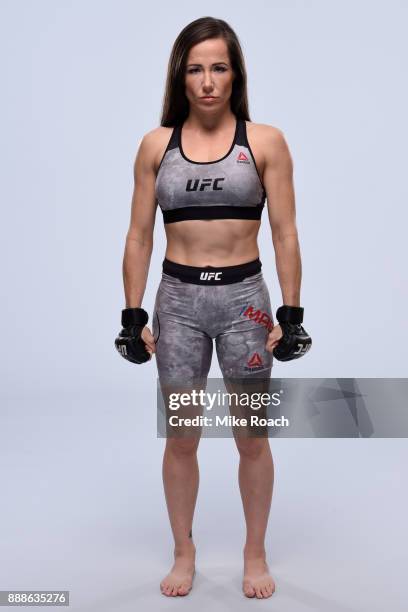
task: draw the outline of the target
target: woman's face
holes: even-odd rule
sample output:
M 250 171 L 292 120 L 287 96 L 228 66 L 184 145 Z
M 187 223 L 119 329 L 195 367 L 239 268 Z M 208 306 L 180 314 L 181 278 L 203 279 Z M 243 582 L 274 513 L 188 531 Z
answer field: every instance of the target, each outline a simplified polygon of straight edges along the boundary
M 193 46 L 190 50 L 187 58 L 185 76 L 185 92 L 190 104 L 202 110 L 206 108 L 217 108 L 228 103 L 231 95 L 234 76 L 229 58 L 227 44 L 223 38 L 212 38 Z

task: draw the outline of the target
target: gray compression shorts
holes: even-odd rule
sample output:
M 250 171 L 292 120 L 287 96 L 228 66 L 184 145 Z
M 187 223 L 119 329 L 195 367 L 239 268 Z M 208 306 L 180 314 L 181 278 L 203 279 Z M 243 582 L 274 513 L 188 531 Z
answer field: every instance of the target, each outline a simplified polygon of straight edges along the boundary
M 214 340 L 219 365 L 224 379 L 235 379 L 270 378 L 273 354 L 265 349 L 265 345 L 273 324 L 269 292 L 264 280 L 259 259 L 241 265 L 221 267 L 200 267 L 186 266 L 164 259 L 162 276 L 157 292 L 154 307 L 152 329 L 156 345 L 156 359 L 160 384 L 181 382 L 188 385 L 206 381 L 211 364 Z

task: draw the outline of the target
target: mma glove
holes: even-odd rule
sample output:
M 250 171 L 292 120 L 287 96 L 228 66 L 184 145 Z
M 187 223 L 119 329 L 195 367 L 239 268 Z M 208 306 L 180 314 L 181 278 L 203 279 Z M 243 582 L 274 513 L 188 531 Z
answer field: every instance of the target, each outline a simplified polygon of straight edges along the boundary
M 311 338 L 302 325 L 304 308 L 300 307 L 283 305 L 279 307 L 276 313 L 276 317 L 282 329 L 283 335 L 279 342 L 273 350 L 273 356 L 280 361 L 288 361 L 302 357 L 311 348 L 312 342 Z
M 127 308 L 122 310 L 121 321 L 123 327 L 115 341 L 115 346 L 122 357 L 133 363 L 140 364 L 150 360 L 152 355 L 145 349 L 145 343 L 141 337 L 141 333 L 148 320 L 148 313 L 142 308 Z

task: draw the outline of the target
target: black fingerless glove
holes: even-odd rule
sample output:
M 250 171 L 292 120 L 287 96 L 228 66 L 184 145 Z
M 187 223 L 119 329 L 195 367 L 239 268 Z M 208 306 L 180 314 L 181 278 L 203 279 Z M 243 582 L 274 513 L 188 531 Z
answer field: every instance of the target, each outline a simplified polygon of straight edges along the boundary
M 145 343 L 141 337 L 141 333 L 148 320 L 148 313 L 142 308 L 127 308 L 122 311 L 121 322 L 123 327 L 115 341 L 115 346 L 122 357 L 133 363 L 140 364 L 150 360 L 152 355 L 145 349 Z
M 279 307 L 276 313 L 276 317 L 282 329 L 283 335 L 279 342 L 273 351 L 273 356 L 280 361 L 288 361 L 302 357 L 311 348 L 312 342 L 310 335 L 305 330 L 302 325 L 304 308 L 300 307 L 283 305 Z

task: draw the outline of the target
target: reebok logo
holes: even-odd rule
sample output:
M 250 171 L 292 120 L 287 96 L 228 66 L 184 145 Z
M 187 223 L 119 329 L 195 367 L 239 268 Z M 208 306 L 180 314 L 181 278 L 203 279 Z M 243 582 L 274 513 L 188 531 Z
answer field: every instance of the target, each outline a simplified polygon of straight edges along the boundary
M 259 370 L 263 368 L 263 363 L 259 353 L 255 352 L 250 358 L 247 363 L 247 366 L 243 367 L 245 371 L 255 371 Z
M 221 278 L 222 272 L 216 272 L 218 273 L 212 272 L 201 272 L 200 276 L 200 280 L 205 280 L 207 281 L 214 280 L 218 281 L 222 279 Z
M 238 163 L 243 163 L 250 164 L 250 162 L 248 158 L 245 153 L 241 151 L 238 155 L 236 161 Z

